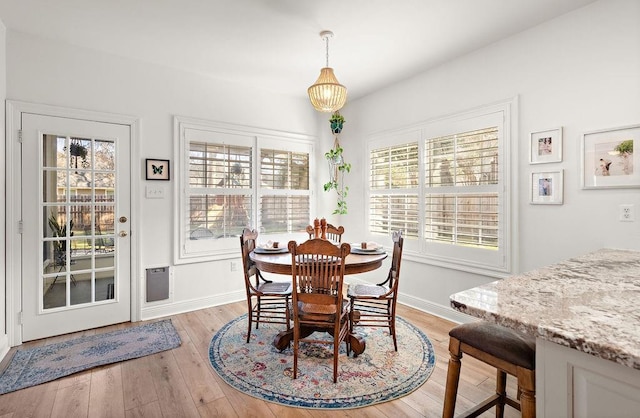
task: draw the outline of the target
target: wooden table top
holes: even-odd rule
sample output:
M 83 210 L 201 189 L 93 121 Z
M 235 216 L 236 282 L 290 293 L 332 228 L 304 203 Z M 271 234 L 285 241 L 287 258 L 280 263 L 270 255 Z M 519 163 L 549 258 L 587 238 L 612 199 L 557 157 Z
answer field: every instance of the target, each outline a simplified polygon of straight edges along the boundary
M 256 265 L 259 270 L 270 273 L 291 275 L 291 261 L 292 263 L 291 253 L 268 254 L 251 252 L 249 257 Z M 347 256 L 345 260 L 345 275 L 362 273 L 378 269 L 382 264 L 383 260 L 387 258 L 387 252 L 380 254 L 356 254 L 352 253 Z

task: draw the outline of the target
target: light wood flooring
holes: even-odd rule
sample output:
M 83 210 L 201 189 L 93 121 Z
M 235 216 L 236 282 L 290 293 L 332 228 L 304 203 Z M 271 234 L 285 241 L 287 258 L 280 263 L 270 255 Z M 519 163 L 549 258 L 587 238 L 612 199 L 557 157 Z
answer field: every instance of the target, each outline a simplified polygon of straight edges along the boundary
M 0 396 L 0 418 L 35 417 L 301 417 L 441 417 L 448 358 L 448 331 L 456 324 L 402 305 L 398 306 L 398 314 L 418 327 L 429 336 L 436 350 L 436 367 L 428 381 L 414 392 L 400 399 L 364 408 L 338 411 L 328 411 L 293 408 L 259 400 L 235 390 L 221 380 L 211 366 L 208 359 L 208 347 L 213 334 L 226 323 L 245 312 L 245 302 L 238 302 L 170 317 L 183 342 L 178 348 L 153 355 L 97 368 L 44 384 Z M 495 387 L 495 370 L 466 355 L 462 361 L 462 369 L 456 413 L 460 413 L 492 394 Z M 57 342 L 83 335 L 105 332 L 138 324 L 128 323 L 26 343 L 23 348 Z M 517 417 L 520 413 L 507 406 L 505 417 Z M 512 394 L 515 389 L 514 379 L 510 376 L 508 389 Z M 488 417 L 496 416 L 493 409 L 482 415 Z

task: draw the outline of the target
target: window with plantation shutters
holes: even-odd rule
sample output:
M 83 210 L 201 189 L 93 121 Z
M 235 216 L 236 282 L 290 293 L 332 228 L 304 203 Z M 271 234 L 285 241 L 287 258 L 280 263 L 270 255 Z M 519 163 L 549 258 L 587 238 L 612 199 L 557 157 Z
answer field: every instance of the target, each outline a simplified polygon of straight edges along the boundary
M 419 229 L 418 219 L 419 203 L 419 175 L 418 168 L 419 154 L 417 141 L 370 150 L 370 176 L 369 219 L 370 231 L 377 234 L 390 235 L 392 231 L 400 229 L 404 231 L 404 236 L 417 238 Z
M 510 162 L 505 156 L 510 155 L 510 122 L 513 103 L 509 101 L 482 109 L 429 122 L 374 137 L 369 141 L 368 225 L 371 236 L 389 235 L 399 229 L 405 237 L 405 251 L 434 264 L 480 272 L 492 271 L 509 272 L 511 267 L 511 243 L 509 203 L 510 193 Z
M 425 140 L 425 196 L 424 205 L 425 227 L 425 240 L 430 241 L 492 249 L 498 249 L 498 127 L 488 127 L 487 128 Z
M 309 153 L 263 148 L 260 152 L 260 220 L 261 230 L 267 233 L 284 232 L 297 232 L 304 231 L 309 222 L 310 216 L 309 163 Z
M 251 147 L 191 141 L 189 145 L 189 209 L 188 230 L 191 231 L 190 239 L 219 238 L 226 238 L 240 235 L 244 227 L 252 224 L 252 201 L 254 193 L 251 182 L 253 166 Z
M 237 256 L 239 237 L 244 227 L 258 228 L 262 240 L 269 241 L 269 234 L 298 232 L 303 233 L 310 221 L 311 195 L 309 182 L 311 177 L 310 155 L 313 149 L 311 138 L 300 135 L 267 130 L 175 117 L 178 140 L 176 170 L 179 189 L 176 217 L 176 264 L 197 262 Z

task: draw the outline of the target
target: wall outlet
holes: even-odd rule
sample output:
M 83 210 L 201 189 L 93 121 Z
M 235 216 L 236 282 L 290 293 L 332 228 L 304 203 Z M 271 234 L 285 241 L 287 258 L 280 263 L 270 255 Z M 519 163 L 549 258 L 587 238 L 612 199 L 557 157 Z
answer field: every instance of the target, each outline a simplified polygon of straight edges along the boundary
M 238 269 L 238 262 L 236 261 L 231 261 L 230 264 L 230 271 L 237 271 Z
M 635 221 L 634 209 L 634 205 L 632 204 L 623 204 L 619 206 L 619 220 L 623 222 L 631 222 Z

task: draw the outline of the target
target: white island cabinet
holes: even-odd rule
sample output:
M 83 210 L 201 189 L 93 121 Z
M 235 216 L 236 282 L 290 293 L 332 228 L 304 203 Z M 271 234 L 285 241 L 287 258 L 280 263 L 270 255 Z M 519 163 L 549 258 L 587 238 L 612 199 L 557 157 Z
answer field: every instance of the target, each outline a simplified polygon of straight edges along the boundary
M 451 305 L 459 311 L 536 336 L 536 402 L 537 416 L 547 418 L 573 417 L 588 418 L 640 417 L 640 252 L 634 251 L 603 249 L 550 266 L 451 295 Z

